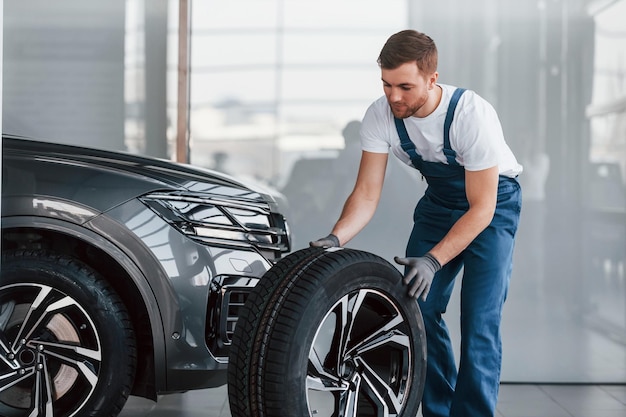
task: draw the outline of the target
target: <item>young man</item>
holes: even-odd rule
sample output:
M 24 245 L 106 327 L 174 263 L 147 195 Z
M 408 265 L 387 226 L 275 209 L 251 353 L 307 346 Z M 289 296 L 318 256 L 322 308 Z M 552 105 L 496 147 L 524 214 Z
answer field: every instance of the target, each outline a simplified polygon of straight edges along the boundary
M 419 170 L 429 185 L 414 211 L 414 223 L 404 258 L 395 257 L 395 262 L 405 266 L 404 282 L 410 296 L 418 300 L 426 326 L 428 348 L 427 373 L 422 405 L 423 417 L 486 417 L 495 415 L 501 365 L 501 314 L 511 274 L 514 240 L 521 208 L 521 191 L 516 178 L 522 169 L 504 139 L 500 123 L 494 108 L 474 92 L 437 83 L 437 50 L 432 38 L 412 30 L 405 30 L 391 36 L 382 49 L 378 59 L 385 96 L 375 101 L 368 109 L 362 122 L 361 135 L 362 155 L 355 187 L 345 204 L 339 219 L 328 236 L 311 242 L 311 246 L 340 246 L 352 239 L 372 218 L 380 198 L 389 150 L 401 160 Z M 461 350 L 460 365 L 457 371 L 448 331 L 442 317 L 451 295 L 456 277 L 463 266 L 464 270 L 461 293 Z

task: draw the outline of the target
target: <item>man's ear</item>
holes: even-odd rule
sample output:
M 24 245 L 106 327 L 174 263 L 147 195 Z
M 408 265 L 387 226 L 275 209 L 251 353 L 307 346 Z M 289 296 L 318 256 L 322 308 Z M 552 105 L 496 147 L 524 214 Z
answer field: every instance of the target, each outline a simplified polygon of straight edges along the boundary
M 433 89 L 435 86 L 438 79 L 438 72 L 436 71 L 430 75 L 428 79 L 428 89 Z

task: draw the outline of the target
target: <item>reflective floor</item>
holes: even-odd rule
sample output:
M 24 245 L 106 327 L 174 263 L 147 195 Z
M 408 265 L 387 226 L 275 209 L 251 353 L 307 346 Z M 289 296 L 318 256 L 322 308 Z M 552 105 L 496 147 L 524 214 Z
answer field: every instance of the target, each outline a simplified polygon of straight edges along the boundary
M 561 385 L 503 384 L 501 387 L 497 417 L 626 417 L 626 385 Z M 161 397 L 157 404 L 132 396 L 120 416 L 124 417 L 230 417 L 226 387 L 171 395 Z

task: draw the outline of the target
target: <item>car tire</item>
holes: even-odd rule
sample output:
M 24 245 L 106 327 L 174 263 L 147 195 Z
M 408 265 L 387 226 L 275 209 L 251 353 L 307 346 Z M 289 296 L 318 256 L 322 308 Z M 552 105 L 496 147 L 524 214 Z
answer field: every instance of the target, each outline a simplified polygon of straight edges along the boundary
M 248 297 L 235 328 L 229 357 L 228 382 L 229 403 L 232 417 L 325 416 L 401 416 L 414 417 L 417 413 L 422 395 L 426 369 L 426 339 L 421 313 L 416 302 L 408 297 L 399 271 L 387 261 L 371 253 L 347 248 L 306 248 L 291 254 L 277 262 L 263 277 Z
M 43 251 L 16 250 L 3 252 L 0 288 L 0 415 L 9 417 L 26 416 L 64 417 L 77 416 L 115 416 L 119 414 L 130 393 L 136 365 L 136 347 L 132 325 L 124 305 L 108 283 L 95 271 L 76 259 Z

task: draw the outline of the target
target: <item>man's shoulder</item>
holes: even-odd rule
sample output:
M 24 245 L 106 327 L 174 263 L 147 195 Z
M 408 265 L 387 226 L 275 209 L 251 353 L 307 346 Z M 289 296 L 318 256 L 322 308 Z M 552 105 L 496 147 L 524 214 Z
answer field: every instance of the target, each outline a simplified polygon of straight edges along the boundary
M 382 112 L 389 111 L 389 107 L 386 96 L 383 95 L 378 98 L 371 103 L 369 107 L 374 110 L 378 112 Z
M 445 97 L 450 100 L 455 91 L 460 88 L 464 90 L 459 100 L 459 105 L 466 104 L 480 103 L 480 105 L 484 105 L 491 106 L 488 100 L 487 100 L 474 90 L 470 88 L 464 87 L 459 87 L 452 85 L 442 84 L 438 84 L 442 87 Z
M 372 102 L 367 110 L 364 119 L 364 123 L 367 118 L 370 121 L 374 121 L 377 123 L 388 123 L 393 119 L 390 108 L 387 101 L 386 96 L 381 96 L 381 97 Z
M 388 152 L 389 144 L 393 135 L 393 116 L 389 107 L 386 97 L 382 96 L 370 104 L 362 121 L 361 132 L 361 139 L 362 149 L 367 151 L 379 153 L 384 152 Z

